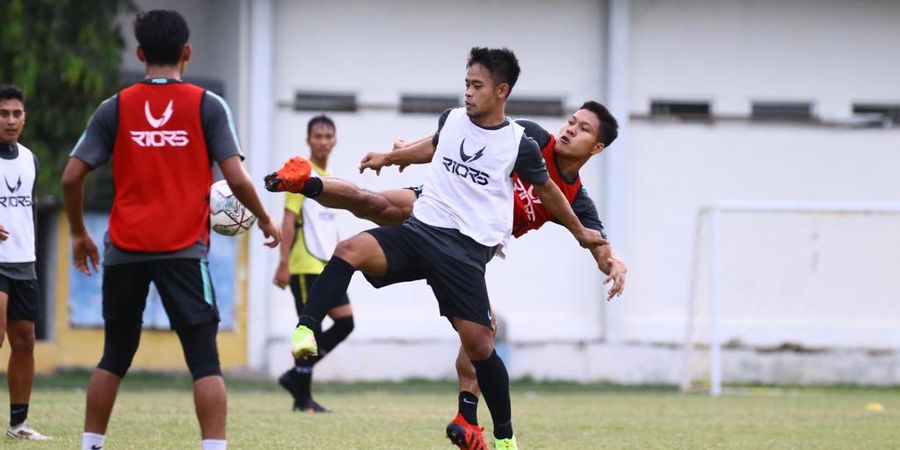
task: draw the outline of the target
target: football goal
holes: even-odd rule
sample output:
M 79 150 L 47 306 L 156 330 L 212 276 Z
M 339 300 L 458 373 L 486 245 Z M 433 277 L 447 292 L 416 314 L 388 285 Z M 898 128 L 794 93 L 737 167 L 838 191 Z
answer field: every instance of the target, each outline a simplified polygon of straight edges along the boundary
M 741 368 L 723 374 L 723 358 L 731 350 L 818 352 L 837 349 L 862 349 L 868 351 L 900 349 L 900 203 L 809 203 L 723 202 L 700 210 L 697 216 L 691 288 L 688 300 L 681 386 L 682 390 L 708 389 L 712 396 L 720 396 L 723 382 L 742 381 L 734 376 Z

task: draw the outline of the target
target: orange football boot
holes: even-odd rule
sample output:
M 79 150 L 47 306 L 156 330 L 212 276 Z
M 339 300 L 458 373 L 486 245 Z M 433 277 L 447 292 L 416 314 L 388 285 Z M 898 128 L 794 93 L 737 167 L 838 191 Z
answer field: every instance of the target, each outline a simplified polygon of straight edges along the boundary
M 457 445 L 459 449 L 466 450 L 487 450 L 487 446 L 483 436 L 483 428 L 469 423 L 464 419 L 462 415 L 458 413 L 451 423 L 447 425 L 446 432 L 447 436 L 453 444 Z
M 311 173 L 311 165 L 309 161 L 301 157 L 292 157 L 277 171 L 270 174 L 265 177 L 265 186 L 268 191 L 273 192 L 281 192 L 285 191 L 295 193 L 299 193 L 302 189 L 309 178 Z

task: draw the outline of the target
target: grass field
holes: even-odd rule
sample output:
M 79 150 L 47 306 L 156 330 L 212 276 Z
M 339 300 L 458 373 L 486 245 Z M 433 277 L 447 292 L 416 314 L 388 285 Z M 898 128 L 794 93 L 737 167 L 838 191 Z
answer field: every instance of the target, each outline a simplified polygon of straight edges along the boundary
M 699 395 L 682 395 L 667 387 L 634 388 L 617 386 L 519 382 L 513 385 L 514 426 L 521 449 L 583 449 L 590 448 L 665 449 L 740 448 L 753 449 L 808 448 L 825 449 L 900 448 L 900 389 L 822 388 L 731 388 L 723 398 L 713 399 Z M 237 449 L 453 449 L 442 433 L 445 425 L 455 414 L 456 396 L 454 383 L 414 382 L 391 384 L 318 384 L 315 398 L 336 412 L 316 415 L 290 412 L 288 396 L 272 383 L 244 380 L 229 381 L 229 447 Z M 109 429 L 106 449 L 167 449 L 200 448 L 188 377 L 139 374 L 126 378 Z M 4 447 L 31 448 L 78 448 L 80 440 L 87 373 L 73 373 L 37 379 L 29 420 L 38 430 L 56 437 L 50 444 L 4 441 Z M 482 424 L 491 423 L 482 401 L 479 411 Z M 878 412 L 866 410 L 867 403 L 881 403 L 885 410 Z

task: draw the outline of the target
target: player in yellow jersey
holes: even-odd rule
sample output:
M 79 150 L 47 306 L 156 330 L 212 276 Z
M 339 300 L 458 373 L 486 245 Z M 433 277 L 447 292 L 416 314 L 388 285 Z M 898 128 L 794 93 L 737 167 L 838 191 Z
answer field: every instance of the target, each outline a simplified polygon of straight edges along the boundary
M 286 193 L 282 228 L 283 240 L 290 245 L 282 245 L 279 265 L 273 281 L 280 288 L 290 287 L 293 296 L 298 317 L 302 314 L 311 287 L 331 257 L 339 238 L 334 210 L 323 206 L 316 201 L 306 201 L 306 197 L 300 194 Z M 279 377 L 279 384 L 291 393 L 294 399 L 293 410 L 308 412 L 328 412 L 325 408 L 314 401 L 311 395 L 311 384 L 313 368 L 316 363 L 350 334 L 354 326 L 351 306 L 345 291 L 341 300 L 328 313 L 335 323 L 323 332 L 318 357 L 294 361 L 296 365 Z M 308 124 L 307 143 L 310 149 L 309 159 L 316 176 L 328 177 L 327 165 L 329 157 L 336 143 L 336 130 L 334 122 L 328 116 L 321 115 L 311 118 Z

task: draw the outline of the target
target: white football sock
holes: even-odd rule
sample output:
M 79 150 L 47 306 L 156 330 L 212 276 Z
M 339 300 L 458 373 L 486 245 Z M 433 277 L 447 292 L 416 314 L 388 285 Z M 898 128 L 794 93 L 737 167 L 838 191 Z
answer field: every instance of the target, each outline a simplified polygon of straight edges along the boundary
M 201 441 L 203 450 L 227 450 L 227 440 L 205 439 Z
M 105 435 L 87 432 L 84 432 L 82 436 L 82 441 L 81 450 L 98 450 L 103 449 L 105 439 Z

